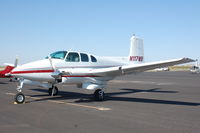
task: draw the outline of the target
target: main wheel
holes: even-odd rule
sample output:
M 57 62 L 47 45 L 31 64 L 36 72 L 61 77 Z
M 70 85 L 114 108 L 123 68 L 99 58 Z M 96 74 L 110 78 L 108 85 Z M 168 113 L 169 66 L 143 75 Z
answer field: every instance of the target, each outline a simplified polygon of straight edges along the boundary
M 50 96 L 56 96 L 58 93 L 58 88 L 55 86 L 51 88 L 49 88 L 48 92 Z
M 15 97 L 15 102 L 19 104 L 20 104 L 24 103 L 25 99 L 25 98 L 24 94 L 20 92 L 21 93 L 17 93 Z
M 104 91 L 101 89 L 97 89 L 94 93 L 94 99 L 97 101 L 103 101 L 104 99 L 104 95 L 105 97 Z

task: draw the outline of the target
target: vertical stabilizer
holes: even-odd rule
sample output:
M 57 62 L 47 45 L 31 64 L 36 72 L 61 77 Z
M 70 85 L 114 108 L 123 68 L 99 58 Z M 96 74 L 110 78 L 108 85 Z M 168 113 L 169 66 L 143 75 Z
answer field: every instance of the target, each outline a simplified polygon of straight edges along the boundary
M 143 40 L 139 38 L 138 38 L 134 35 L 133 35 L 130 40 L 130 46 L 129 61 L 130 61 L 134 63 L 142 63 L 144 60 L 144 53 L 143 44 Z

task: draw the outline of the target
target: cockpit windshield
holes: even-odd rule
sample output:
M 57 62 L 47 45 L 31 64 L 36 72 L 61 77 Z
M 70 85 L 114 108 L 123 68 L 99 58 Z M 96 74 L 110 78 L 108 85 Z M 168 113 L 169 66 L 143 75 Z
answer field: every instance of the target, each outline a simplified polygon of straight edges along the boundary
M 51 54 L 50 55 L 51 58 L 60 59 L 64 59 L 66 54 L 67 54 L 67 51 L 59 51 L 55 52 Z M 46 58 L 48 58 L 47 56 Z

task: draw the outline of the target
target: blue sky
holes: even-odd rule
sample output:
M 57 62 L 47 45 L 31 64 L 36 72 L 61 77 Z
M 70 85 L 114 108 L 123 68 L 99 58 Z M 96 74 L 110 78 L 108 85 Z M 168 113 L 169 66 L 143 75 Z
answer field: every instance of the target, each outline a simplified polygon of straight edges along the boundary
M 129 52 L 130 38 L 134 33 L 139 37 L 144 39 L 145 57 L 145 61 L 153 61 L 183 57 L 190 57 L 195 59 L 200 58 L 200 14 L 200 1 L 196 0 L 141 0 L 137 1 L 133 0 L 0 0 L 0 46 L 1 50 L 0 57 L 0 65 L 6 62 L 13 63 L 16 56 L 19 56 L 21 64 L 39 59 L 41 59 L 50 53 L 59 50 L 66 50 L 70 49 L 92 53 L 92 54 L 102 56 L 127 56 Z

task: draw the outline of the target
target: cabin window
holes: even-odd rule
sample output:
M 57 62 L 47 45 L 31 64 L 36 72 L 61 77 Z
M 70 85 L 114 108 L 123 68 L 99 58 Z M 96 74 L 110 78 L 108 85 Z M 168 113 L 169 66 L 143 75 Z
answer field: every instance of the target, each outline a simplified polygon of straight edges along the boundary
M 70 52 L 67 57 L 66 60 L 68 62 L 79 62 L 80 60 L 79 54 L 75 52 Z
M 64 59 L 66 55 L 67 52 L 65 51 L 57 51 L 57 52 L 50 54 L 51 59 L 52 58 L 59 59 Z M 48 58 L 47 56 L 46 58 Z
M 97 62 L 97 59 L 93 56 L 91 54 L 91 61 L 93 62 Z
M 80 53 L 82 63 L 83 62 L 88 62 L 89 60 L 88 55 L 83 53 Z

